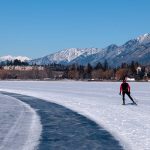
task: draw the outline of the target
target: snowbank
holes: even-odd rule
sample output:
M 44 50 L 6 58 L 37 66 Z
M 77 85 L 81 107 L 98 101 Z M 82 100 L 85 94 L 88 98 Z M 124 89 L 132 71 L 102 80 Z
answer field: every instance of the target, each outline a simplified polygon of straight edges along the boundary
M 38 141 L 41 133 L 41 128 L 40 121 L 34 110 L 28 105 L 14 98 L 0 94 L 0 150 L 16 150 L 14 149 L 23 150 L 32 150 L 38 145 Z

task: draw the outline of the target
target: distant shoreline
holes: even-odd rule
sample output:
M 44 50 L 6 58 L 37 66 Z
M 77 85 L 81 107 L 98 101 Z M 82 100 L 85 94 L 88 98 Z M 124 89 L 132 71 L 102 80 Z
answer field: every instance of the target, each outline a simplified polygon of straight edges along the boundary
M 47 80 L 43 79 L 3 79 L 5 80 L 0 79 L 0 81 L 75 81 L 79 82 L 77 81 L 90 82 L 122 82 L 122 80 L 88 80 L 90 79 L 84 80 L 78 80 L 64 79 L 45 79 Z M 136 80 L 134 81 L 126 81 L 129 82 L 150 82 L 150 80 Z

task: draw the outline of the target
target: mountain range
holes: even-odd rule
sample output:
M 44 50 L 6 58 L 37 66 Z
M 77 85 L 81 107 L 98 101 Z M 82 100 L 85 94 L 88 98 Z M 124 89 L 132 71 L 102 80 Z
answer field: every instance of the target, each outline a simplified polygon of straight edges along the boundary
M 120 46 L 118 46 L 114 44 L 112 44 L 105 48 L 76 48 L 64 49 L 55 53 L 51 54 L 41 58 L 35 59 L 30 61 L 30 64 L 45 65 L 52 63 L 64 64 L 66 65 L 75 63 L 77 64 L 86 65 L 89 63 L 93 65 L 95 65 L 99 62 L 103 63 L 106 59 L 109 64 L 109 65 L 114 67 L 118 66 L 122 63 L 129 63 L 132 61 L 137 61 L 142 64 L 146 65 L 150 64 L 150 34 L 148 33 L 128 41 L 124 44 Z
M 0 62 L 9 61 L 15 61 L 13 60 L 17 59 L 23 62 L 26 61 L 30 61 L 31 59 L 25 56 L 16 56 L 6 55 L 8 56 L 4 56 L 0 57 Z
M 18 59 L 22 61 L 27 61 L 30 63 L 28 64 L 47 65 L 53 63 L 62 64 L 66 65 L 73 64 L 87 65 L 89 62 L 91 65 L 95 65 L 99 62 L 103 63 L 106 59 L 110 66 L 116 67 L 121 65 L 121 63 L 129 63 L 132 61 L 137 61 L 141 64 L 146 65 L 150 65 L 150 34 L 146 32 L 146 34 L 140 36 L 134 39 L 128 41 L 122 45 L 120 46 L 113 44 L 110 45 L 105 48 L 74 48 L 64 49 L 52 54 L 39 58 L 30 60 L 28 57 L 19 56 L 17 57 L 8 56 L 0 57 L 0 61 Z

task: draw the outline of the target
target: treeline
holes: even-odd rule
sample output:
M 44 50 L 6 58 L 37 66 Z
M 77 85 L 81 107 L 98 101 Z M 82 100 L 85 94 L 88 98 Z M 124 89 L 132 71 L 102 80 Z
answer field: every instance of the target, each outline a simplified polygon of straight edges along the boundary
M 33 70 L 4 70 L 1 66 L 0 73 L 0 79 L 48 79 L 64 79 L 64 78 L 76 80 L 121 80 L 126 76 L 131 78 L 135 78 L 136 80 L 140 80 L 150 78 L 150 66 L 142 66 L 137 62 L 132 61 L 130 64 L 124 63 L 122 63 L 120 67 L 114 68 L 110 67 L 107 61 L 103 63 L 98 62 L 95 66 L 90 65 L 92 64 L 87 64 L 86 66 L 75 64 L 74 64 L 67 66 L 59 64 L 51 64 L 43 66 L 45 70 L 38 70 L 38 68 L 34 68 Z M 17 64 L 23 65 L 21 61 L 15 61 L 14 60 L 13 65 L 19 65 Z M 25 64 L 28 65 L 30 64 Z
M 122 63 L 120 67 L 115 68 L 111 68 L 108 64 L 106 60 L 103 64 L 99 62 L 99 63 L 95 66 L 94 67 L 89 64 L 86 66 L 79 66 L 74 64 L 67 67 L 67 71 L 66 72 L 67 78 L 72 79 L 87 79 L 104 80 L 121 80 L 125 77 L 134 78 L 137 80 L 141 80 L 143 79 L 150 78 L 150 66 L 144 67 L 146 66 L 142 66 L 137 62 L 132 61 L 130 64 L 124 63 Z M 139 71 L 138 69 L 139 66 Z
M 28 66 L 29 64 L 29 63 L 25 61 L 21 62 L 23 61 L 16 59 L 15 60 L 11 61 L 13 60 L 9 61 L 9 60 L 1 62 L 0 61 L 0 66 Z

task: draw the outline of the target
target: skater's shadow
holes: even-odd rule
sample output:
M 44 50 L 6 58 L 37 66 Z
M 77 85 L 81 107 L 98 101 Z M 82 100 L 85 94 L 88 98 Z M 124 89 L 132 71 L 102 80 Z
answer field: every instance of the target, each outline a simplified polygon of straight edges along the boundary
M 124 105 L 135 105 L 136 107 L 136 104 L 132 103 L 127 103 Z

